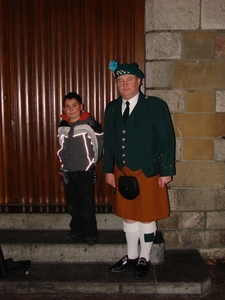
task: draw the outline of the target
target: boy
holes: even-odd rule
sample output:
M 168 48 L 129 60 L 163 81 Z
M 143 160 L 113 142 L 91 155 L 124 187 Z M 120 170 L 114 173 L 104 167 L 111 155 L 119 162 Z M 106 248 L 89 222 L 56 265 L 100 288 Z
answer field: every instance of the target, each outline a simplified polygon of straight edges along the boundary
M 62 120 L 59 124 L 58 129 L 58 133 L 59 143 L 61 147 L 57 153 L 62 164 L 61 174 L 64 178 L 65 188 L 65 195 L 67 202 L 68 212 L 72 217 L 70 224 L 71 230 L 65 240 L 68 242 L 78 242 L 85 238 L 87 244 L 91 245 L 96 243 L 98 234 L 96 221 L 94 197 L 95 169 L 95 165 L 101 158 L 103 146 L 103 133 L 101 125 L 91 117 L 89 113 L 83 111 L 83 106 L 81 97 L 76 92 L 71 92 L 64 96 L 63 105 L 63 111 Z

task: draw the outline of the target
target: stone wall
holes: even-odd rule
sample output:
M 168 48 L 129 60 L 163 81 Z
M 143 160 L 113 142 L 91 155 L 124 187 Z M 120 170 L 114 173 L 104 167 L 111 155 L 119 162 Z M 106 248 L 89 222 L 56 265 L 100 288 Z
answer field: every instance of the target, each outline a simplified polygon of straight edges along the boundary
M 163 232 L 167 249 L 178 249 L 197 248 L 205 259 L 213 257 L 220 258 L 225 256 L 225 168 L 224 164 L 225 156 L 225 0 L 146 0 L 146 14 L 145 18 L 146 40 L 146 77 L 145 84 L 146 94 L 159 96 L 165 100 L 170 108 L 175 130 L 177 143 L 176 163 L 177 173 L 169 187 L 171 211 L 170 217 L 157 223 Z

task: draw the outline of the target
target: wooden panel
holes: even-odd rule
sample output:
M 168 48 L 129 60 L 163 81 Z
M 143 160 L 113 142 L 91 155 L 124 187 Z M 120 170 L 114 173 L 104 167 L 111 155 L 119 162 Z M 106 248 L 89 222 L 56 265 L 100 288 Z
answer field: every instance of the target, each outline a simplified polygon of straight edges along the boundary
M 123 62 L 130 62 L 137 61 L 143 70 L 144 64 L 144 0 L 125 0 L 15 0 L 0 0 L 1 9 L 0 30 L 1 96 L 0 161 L 3 171 L 0 175 L 1 183 L 0 204 L 28 206 L 31 213 L 37 205 L 40 211 L 45 207 L 65 205 L 64 193 L 61 188 L 57 172 L 60 166 L 56 153 L 58 148 L 57 131 L 57 125 L 60 120 L 62 97 L 71 90 L 81 94 L 86 109 L 103 125 L 104 110 L 107 103 L 117 96 L 114 79 L 108 68 L 109 61 L 113 59 Z M 112 189 L 105 184 L 102 172 L 102 161 L 97 165 L 98 181 L 95 191 L 95 200 L 97 204 L 110 204 L 112 200 Z

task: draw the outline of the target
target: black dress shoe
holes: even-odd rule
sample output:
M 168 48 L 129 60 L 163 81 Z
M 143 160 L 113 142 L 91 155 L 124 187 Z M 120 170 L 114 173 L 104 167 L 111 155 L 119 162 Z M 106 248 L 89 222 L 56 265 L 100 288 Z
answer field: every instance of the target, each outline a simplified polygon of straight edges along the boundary
M 150 265 L 150 262 L 147 262 L 145 258 L 141 257 L 138 262 L 138 263 L 135 268 L 133 275 L 133 278 L 138 279 L 139 279 L 148 274 L 149 269 Z
M 138 258 L 134 259 L 129 259 L 127 255 L 126 255 L 115 264 L 108 269 L 112 272 L 121 272 L 127 269 L 128 267 L 133 266 L 133 267 L 137 264 L 138 260 Z

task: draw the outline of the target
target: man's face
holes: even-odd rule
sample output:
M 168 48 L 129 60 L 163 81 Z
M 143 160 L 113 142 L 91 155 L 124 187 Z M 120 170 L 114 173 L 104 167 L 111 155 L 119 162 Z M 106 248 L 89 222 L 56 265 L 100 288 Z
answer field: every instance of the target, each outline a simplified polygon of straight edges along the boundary
M 127 75 L 123 75 L 119 76 L 116 80 L 118 90 L 123 99 L 128 100 L 129 100 L 135 96 L 139 91 L 139 87 L 140 85 L 141 79 L 134 75 L 129 75 L 129 74 Z
M 66 99 L 64 105 L 63 110 L 64 112 L 70 120 L 72 122 L 76 122 L 80 117 L 81 111 L 83 108 L 83 104 L 80 104 L 77 99 L 73 98 L 74 99 Z

